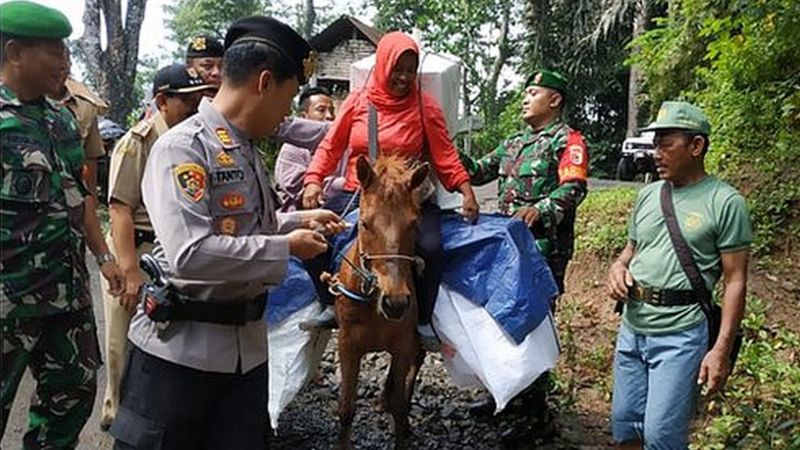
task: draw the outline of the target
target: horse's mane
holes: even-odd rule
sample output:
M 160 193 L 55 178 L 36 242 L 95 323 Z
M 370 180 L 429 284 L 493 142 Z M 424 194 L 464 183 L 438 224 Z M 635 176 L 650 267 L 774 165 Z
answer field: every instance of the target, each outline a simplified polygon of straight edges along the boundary
M 382 196 L 388 200 L 395 197 L 409 195 L 406 188 L 409 174 L 412 166 L 410 159 L 396 154 L 386 154 L 380 156 L 377 160 L 374 169 L 379 184 L 382 185 Z

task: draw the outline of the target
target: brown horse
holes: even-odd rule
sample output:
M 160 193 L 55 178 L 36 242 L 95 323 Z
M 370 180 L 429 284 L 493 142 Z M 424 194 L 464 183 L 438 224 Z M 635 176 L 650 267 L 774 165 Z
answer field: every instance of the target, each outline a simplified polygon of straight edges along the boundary
M 345 256 L 352 265 L 343 264 L 336 280 L 350 295 L 337 295 L 335 306 L 337 320 L 340 326 L 338 341 L 342 380 L 339 402 L 340 430 L 338 438 L 338 448 L 351 448 L 350 436 L 354 414 L 361 357 L 368 352 L 388 351 L 392 358 L 383 393 L 383 407 L 393 418 L 396 447 L 406 447 L 410 434 L 408 416 L 414 384 L 424 353 L 420 346 L 416 328 L 418 310 L 414 287 L 414 273 L 422 262 L 415 256 L 416 221 L 420 213 L 421 197 L 419 188 L 425 181 L 429 170 L 427 163 L 411 167 L 409 161 L 395 156 L 379 157 L 374 170 L 363 155 L 357 162 L 357 173 L 361 186 L 360 211 L 357 240 Z

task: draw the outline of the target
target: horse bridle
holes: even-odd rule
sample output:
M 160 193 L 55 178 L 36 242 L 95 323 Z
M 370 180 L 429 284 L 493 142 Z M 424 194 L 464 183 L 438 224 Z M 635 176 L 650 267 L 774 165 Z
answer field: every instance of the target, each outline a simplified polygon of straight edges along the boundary
M 424 260 L 418 256 L 403 254 L 371 254 L 360 251 L 361 247 L 361 234 L 359 234 L 356 243 L 359 249 L 359 265 L 354 264 L 346 255 L 341 258 L 350 266 L 361 279 L 360 295 L 349 291 L 347 296 L 354 300 L 365 303 L 370 301 L 374 296 L 377 286 L 377 275 L 373 272 L 369 266 L 369 262 L 378 260 L 387 261 L 397 260 L 410 262 L 420 274 L 424 268 Z M 354 299 L 354 295 L 358 297 Z

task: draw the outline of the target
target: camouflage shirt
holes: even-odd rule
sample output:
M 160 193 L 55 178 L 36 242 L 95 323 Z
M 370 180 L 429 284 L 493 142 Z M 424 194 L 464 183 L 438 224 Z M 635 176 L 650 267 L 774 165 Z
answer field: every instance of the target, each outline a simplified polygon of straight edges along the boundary
M 5 319 L 42 316 L 77 310 L 91 304 L 87 270 L 85 264 L 84 217 L 84 201 L 88 192 L 81 177 L 84 154 L 76 122 L 67 109 L 45 98 L 30 102 L 21 102 L 9 88 L 0 83 L 0 147 L 2 155 L 0 198 L 0 243 L 2 247 L 0 281 L 0 318 Z
M 462 161 L 470 175 L 473 184 L 480 185 L 499 179 L 499 208 L 501 213 L 511 215 L 521 208 L 533 206 L 541 213 L 532 230 L 539 248 L 546 258 L 570 258 L 573 250 L 575 210 L 587 193 L 588 156 L 585 143 L 580 133 L 558 120 L 537 132 L 529 127 L 507 139 L 493 151 L 479 160 L 474 160 L 462 154 Z

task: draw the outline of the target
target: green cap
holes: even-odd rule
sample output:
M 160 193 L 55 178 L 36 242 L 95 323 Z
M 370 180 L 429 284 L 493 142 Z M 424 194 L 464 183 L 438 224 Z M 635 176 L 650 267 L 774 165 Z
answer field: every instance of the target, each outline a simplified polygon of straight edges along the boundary
M 536 86 L 548 88 L 555 90 L 564 95 L 566 94 L 567 85 L 568 83 L 566 78 L 558 72 L 546 70 L 537 70 L 526 79 L 525 87 L 532 86 Z
M 72 32 L 72 28 L 66 16 L 58 10 L 25 0 L 15 0 L 0 5 L 0 33 L 27 38 L 52 39 L 62 39 L 68 37 Z
M 659 111 L 656 121 L 640 131 L 651 131 L 667 129 L 678 129 L 685 130 L 708 136 L 711 130 L 711 127 L 707 117 L 700 108 L 686 102 L 668 101 L 663 103 Z

